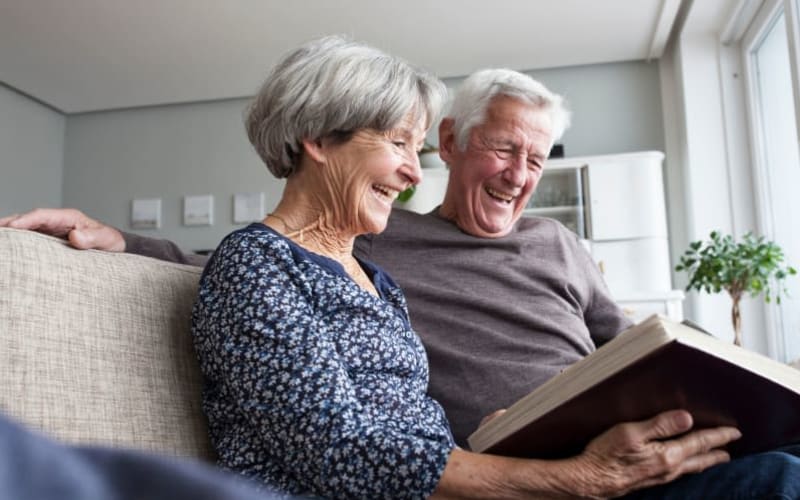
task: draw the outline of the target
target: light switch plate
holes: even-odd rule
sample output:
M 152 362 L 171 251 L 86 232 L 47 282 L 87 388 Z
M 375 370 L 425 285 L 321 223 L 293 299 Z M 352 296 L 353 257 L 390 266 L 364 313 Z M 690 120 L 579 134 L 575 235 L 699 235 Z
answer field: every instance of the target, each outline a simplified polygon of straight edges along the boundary
M 234 196 L 233 222 L 237 224 L 261 221 L 264 217 L 264 192 L 255 192 L 253 193 L 236 193 Z
M 161 198 L 152 198 L 150 199 L 133 199 L 131 209 L 131 228 L 136 229 L 156 229 L 161 227 Z
M 184 196 L 184 205 L 183 224 L 187 226 L 207 226 L 213 224 L 213 195 L 198 195 L 194 196 Z

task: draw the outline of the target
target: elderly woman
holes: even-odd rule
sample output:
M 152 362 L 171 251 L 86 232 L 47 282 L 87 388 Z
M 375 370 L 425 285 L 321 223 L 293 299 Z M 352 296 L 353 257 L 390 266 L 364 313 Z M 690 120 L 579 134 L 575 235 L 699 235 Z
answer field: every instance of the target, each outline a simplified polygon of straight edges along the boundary
M 417 153 L 446 93 L 441 81 L 377 50 L 332 36 L 306 44 L 288 55 L 274 69 L 252 105 L 246 124 L 250 140 L 274 176 L 288 179 L 278 207 L 260 223 L 232 233 L 221 244 L 205 269 L 193 315 L 193 334 L 205 379 L 204 406 L 221 463 L 286 491 L 334 497 L 388 498 L 428 496 L 435 488 L 454 445 L 443 411 L 426 393 L 428 371 L 424 349 L 410 326 L 404 297 L 391 278 L 380 269 L 351 255 L 355 236 L 383 231 L 397 194 L 421 180 Z

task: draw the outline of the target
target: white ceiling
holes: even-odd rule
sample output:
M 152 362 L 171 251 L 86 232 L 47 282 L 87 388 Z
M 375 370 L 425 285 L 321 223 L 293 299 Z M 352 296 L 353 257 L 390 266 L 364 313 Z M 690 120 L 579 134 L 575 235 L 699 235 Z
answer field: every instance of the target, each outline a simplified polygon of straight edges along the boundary
M 251 96 L 271 66 L 282 53 L 308 39 L 331 33 L 344 33 L 401 56 L 444 77 L 465 75 L 484 66 L 509 67 L 519 70 L 655 58 L 660 57 L 682 0 L 214 0 L 0 0 L 0 82 L 66 113 Z

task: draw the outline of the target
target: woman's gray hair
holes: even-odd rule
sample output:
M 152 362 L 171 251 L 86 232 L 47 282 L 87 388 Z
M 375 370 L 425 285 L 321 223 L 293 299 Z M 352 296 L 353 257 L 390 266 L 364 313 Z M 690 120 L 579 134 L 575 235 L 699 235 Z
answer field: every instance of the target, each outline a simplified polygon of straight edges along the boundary
M 272 70 L 247 111 L 246 126 L 249 139 L 271 172 L 278 178 L 286 177 L 296 170 L 301 156 L 303 139 L 316 141 L 326 138 L 345 142 L 359 129 L 386 131 L 396 127 L 410 111 L 426 121 L 426 129 L 436 119 L 446 96 L 446 86 L 434 76 L 380 50 L 336 36 L 329 36 L 306 43 L 285 55 Z
M 549 113 L 552 127 L 552 141 L 556 142 L 570 125 L 570 113 L 562 97 L 548 90 L 543 84 L 529 76 L 509 69 L 485 69 L 472 74 L 462 83 L 456 92 L 448 116 L 454 120 L 453 129 L 457 146 L 463 152 L 466 148 L 472 128 L 485 122 L 487 110 L 492 99 L 499 95 L 512 97 L 528 102 Z

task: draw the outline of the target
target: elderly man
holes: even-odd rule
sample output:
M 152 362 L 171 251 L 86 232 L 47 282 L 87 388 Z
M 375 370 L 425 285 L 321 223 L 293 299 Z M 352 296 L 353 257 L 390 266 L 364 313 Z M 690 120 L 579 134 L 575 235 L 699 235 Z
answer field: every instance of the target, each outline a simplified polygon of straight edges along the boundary
M 550 219 L 520 217 L 536 186 L 553 143 L 563 132 L 569 120 L 560 98 L 526 75 L 506 70 L 485 70 L 468 77 L 456 94 L 452 110 L 439 127 L 441 157 L 450 167 L 448 187 L 442 205 L 426 216 L 395 210 L 384 233 L 358 240 L 355 251 L 361 257 L 375 262 L 388 270 L 406 292 L 412 322 L 427 348 L 430 360 L 430 394 L 444 406 L 458 443 L 463 444 L 483 416 L 511 404 L 630 325 L 611 298 L 596 267 L 576 236 Z M 619 479 L 619 489 L 599 491 L 553 488 L 553 496 L 568 494 L 614 495 L 629 489 L 624 480 L 634 454 L 665 464 L 663 477 L 637 483 L 636 487 L 658 484 L 727 460 L 726 455 L 707 442 L 708 434 L 691 430 L 691 417 L 684 412 L 667 412 L 649 421 L 629 424 L 602 453 L 601 470 L 560 468 L 557 462 L 546 463 L 543 469 L 558 485 L 600 483 L 612 476 Z M 792 498 L 800 495 L 800 459 L 787 452 L 748 456 L 635 494 L 645 498 L 726 498 L 743 491 L 755 498 L 783 495 Z M 172 243 L 125 234 L 72 210 L 39 210 L 21 216 L 2 219 L 0 225 L 38 230 L 67 237 L 75 247 L 133 252 L 186 263 L 202 264 L 205 258 L 184 254 Z M 750 474 L 755 467 L 763 474 Z

